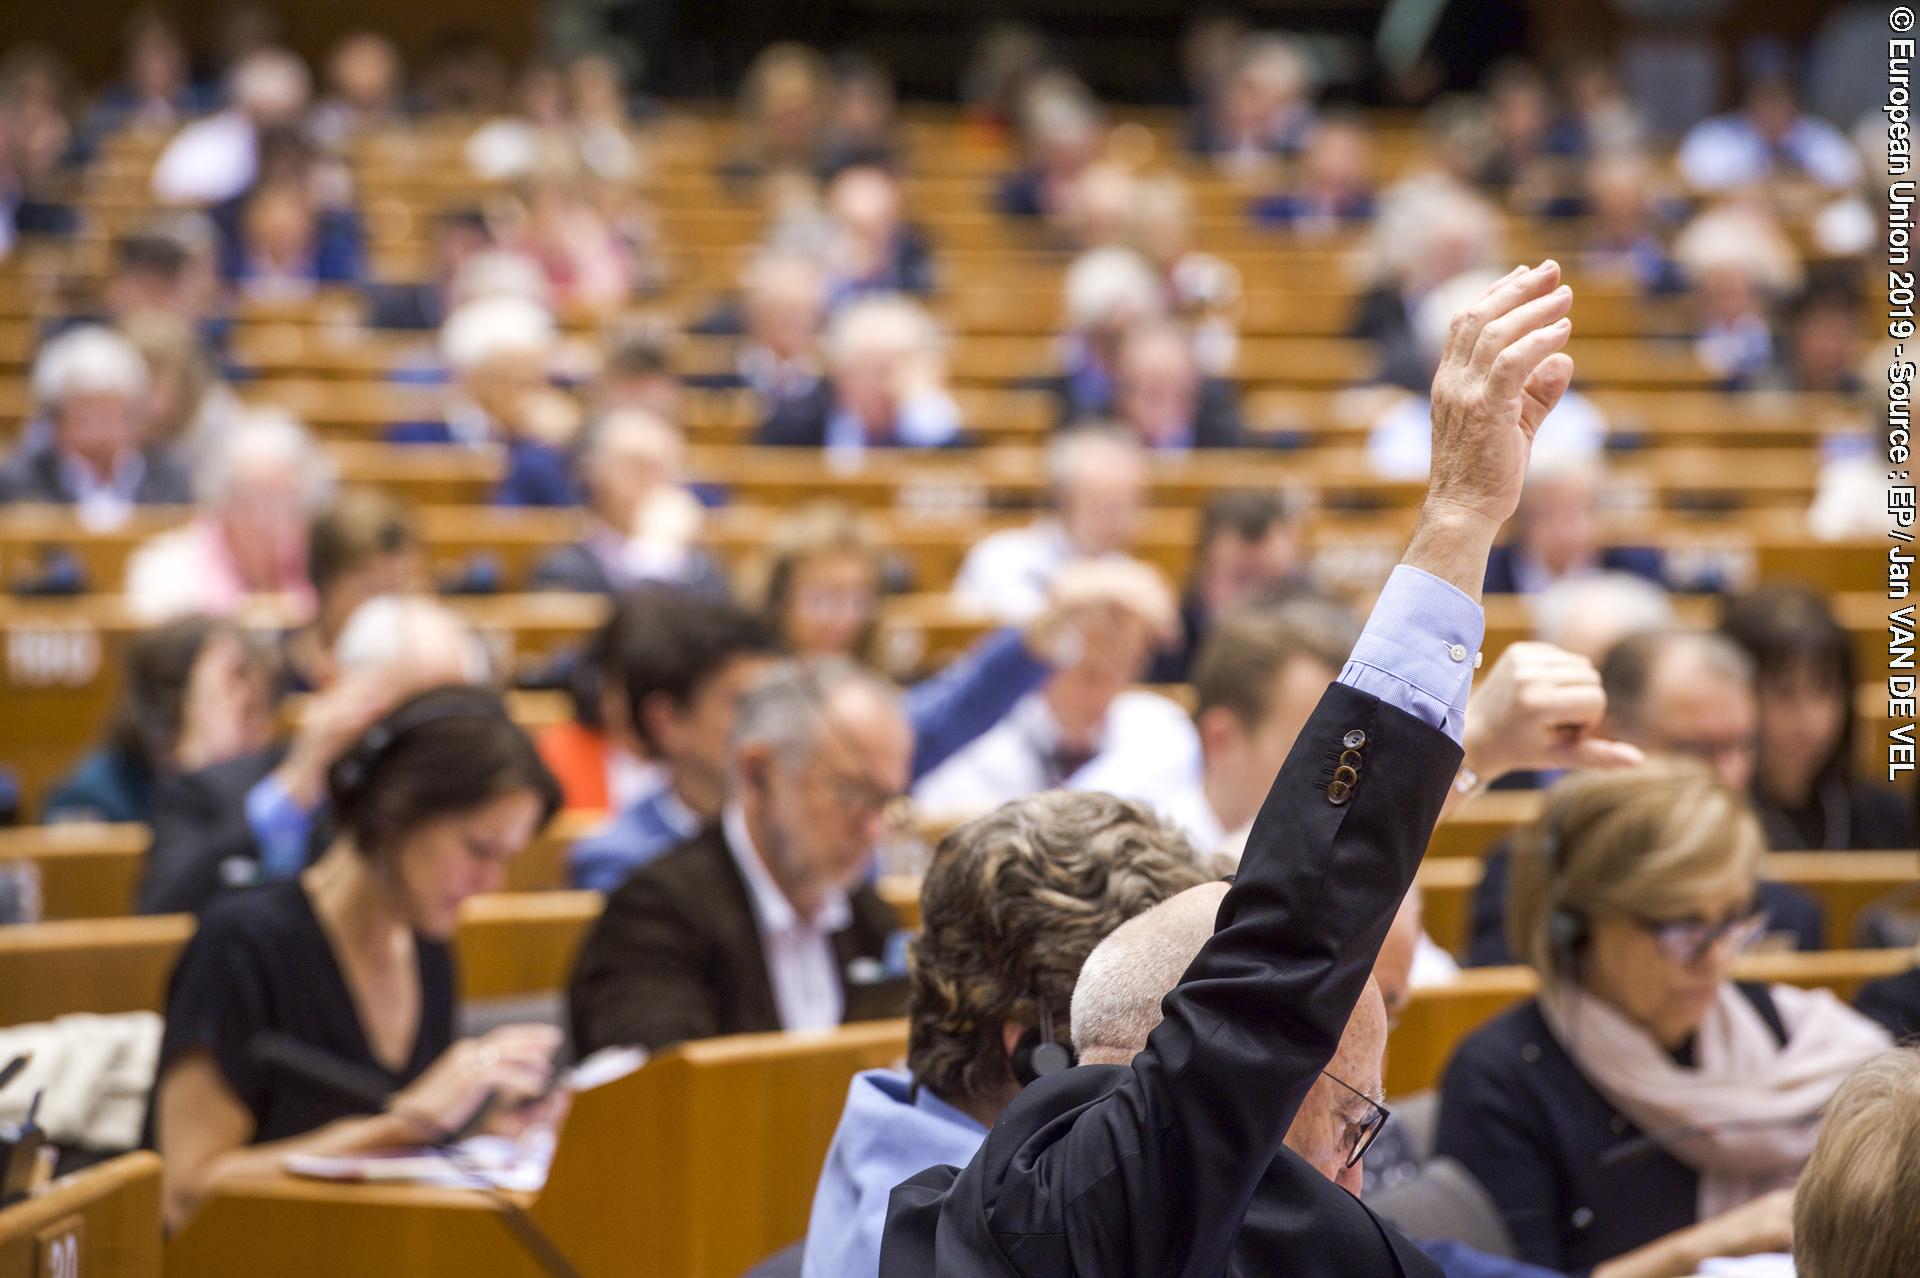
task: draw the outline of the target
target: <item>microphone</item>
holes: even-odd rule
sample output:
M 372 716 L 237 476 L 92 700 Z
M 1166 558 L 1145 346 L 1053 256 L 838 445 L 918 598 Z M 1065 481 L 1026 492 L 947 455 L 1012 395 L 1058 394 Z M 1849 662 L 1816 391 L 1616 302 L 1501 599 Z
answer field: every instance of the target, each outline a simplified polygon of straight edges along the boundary
M 4 1089 L 16 1076 L 24 1070 L 31 1060 L 31 1054 L 22 1054 L 0 1068 L 0 1091 Z
M 1796 1118 L 1732 1120 L 1713 1124 L 1679 1125 L 1656 1130 L 1621 1142 L 1602 1153 L 1596 1160 L 1597 1166 L 1608 1167 L 1635 1162 L 1654 1153 L 1665 1150 L 1670 1143 L 1691 1138 L 1711 1136 L 1720 1132 L 1754 1129 L 1789 1128 L 1819 1123 L 1820 1114 L 1812 1114 Z
M 249 1044 L 249 1059 L 264 1073 L 309 1094 L 327 1097 L 360 1112 L 377 1113 L 387 1110 L 393 1090 L 386 1080 L 373 1072 L 284 1033 L 268 1031 L 256 1034 Z M 478 1131 L 497 1102 L 497 1093 L 488 1092 L 473 1114 L 454 1132 L 403 1114 L 398 1115 L 422 1131 L 429 1149 L 440 1156 L 474 1188 L 486 1195 L 501 1212 L 503 1222 L 533 1260 L 552 1278 L 581 1278 L 580 1274 L 525 1208 L 475 1167 L 459 1143 Z

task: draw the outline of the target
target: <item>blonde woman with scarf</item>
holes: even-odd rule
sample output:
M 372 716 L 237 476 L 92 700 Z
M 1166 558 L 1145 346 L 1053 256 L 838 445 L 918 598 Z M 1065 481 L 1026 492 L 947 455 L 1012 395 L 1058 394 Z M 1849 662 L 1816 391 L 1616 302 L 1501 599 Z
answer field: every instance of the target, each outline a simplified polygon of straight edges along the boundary
M 1696 764 L 1665 762 L 1623 771 L 1574 775 L 1551 791 L 1541 818 L 1516 841 L 1508 930 L 1515 951 L 1540 973 L 1541 995 L 1495 1019 L 1462 1042 L 1443 1079 L 1436 1152 L 1462 1161 L 1491 1191 L 1525 1261 L 1592 1278 L 1659 1278 L 1692 1275 L 1706 1257 L 1788 1250 L 1792 1185 L 1812 1151 L 1822 1110 L 1845 1076 L 1888 1044 L 1885 1033 L 1826 992 L 1735 982 L 1734 959 L 1760 939 L 1764 924 L 1753 900 L 1765 838 L 1745 799 Z

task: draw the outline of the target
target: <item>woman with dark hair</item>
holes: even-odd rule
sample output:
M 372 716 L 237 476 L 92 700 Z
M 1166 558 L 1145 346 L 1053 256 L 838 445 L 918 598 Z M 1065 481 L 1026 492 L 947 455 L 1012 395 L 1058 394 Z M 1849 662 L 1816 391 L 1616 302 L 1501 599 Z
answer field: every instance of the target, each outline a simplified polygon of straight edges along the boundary
M 1916 845 L 1912 805 L 1895 791 L 1855 775 L 1853 764 L 1855 667 L 1849 635 L 1817 593 L 1792 585 L 1761 588 L 1729 601 L 1721 628 L 1755 660 L 1760 735 L 1752 797 L 1772 850 L 1898 849 Z
M 266 668 L 234 628 L 213 619 L 193 615 L 143 632 L 132 641 L 126 656 L 123 688 L 105 743 L 84 757 L 54 788 L 42 804 L 41 819 L 46 822 L 75 821 L 144 822 L 150 818 L 155 785 L 162 776 L 198 770 L 266 746 L 273 727 Z
M 170 979 L 164 1039 L 147 1121 L 164 1163 L 167 1221 L 176 1229 L 223 1180 L 276 1171 L 291 1153 L 341 1155 L 416 1144 L 467 1124 L 490 1098 L 501 1102 L 503 1122 L 547 1090 L 561 1034 L 549 1025 L 508 1026 L 475 1040 L 453 1042 L 455 977 L 448 948 L 463 900 L 502 887 L 507 860 L 524 848 L 560 805 L 558 787 L 496 693 L 451 685 L 414 696 L 381 719 L 334 766 L 327 781 L 338 834 L 324 855 L 298 878 L 227 894 L 209 906 Z M 275 1039 L 365 1078 L 368 1090 L 392 1095 L 384 1112 L 369 1114 L 262 1066 L 259 1049 Z

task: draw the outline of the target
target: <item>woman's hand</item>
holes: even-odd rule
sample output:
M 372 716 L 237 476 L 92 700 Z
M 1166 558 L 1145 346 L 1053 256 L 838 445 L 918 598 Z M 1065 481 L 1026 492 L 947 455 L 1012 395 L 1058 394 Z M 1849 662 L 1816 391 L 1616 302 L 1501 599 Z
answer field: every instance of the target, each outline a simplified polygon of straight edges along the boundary
M 507 1110 L 523 1107 L 547 1096 L 562 1036 L 556 1027 L 530 1024 L 501 1027 L 482 1037 L 454 1043 L 420 1078 L 393 1099 L 388 1109 L 429 1134 L 444 1136 L 465 1126 L 482 1103 L 491 1097 Z
M 1704 1222 L 1701 1227 L 1707 1231 L 1710 1244 L 1716 1248 L 1705 1255 L 1739 1256 L 1767 1252 L 1786 1252 L 1792 1248 L 1792 1189 L 1778 1189 Z

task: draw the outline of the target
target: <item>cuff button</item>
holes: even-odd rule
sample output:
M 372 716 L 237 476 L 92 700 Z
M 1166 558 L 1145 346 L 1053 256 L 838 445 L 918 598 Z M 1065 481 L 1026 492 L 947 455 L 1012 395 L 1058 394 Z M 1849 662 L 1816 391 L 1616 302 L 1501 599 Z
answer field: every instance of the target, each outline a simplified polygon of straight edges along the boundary
M 1343 745 L 1348 749 L 1357 750 L 1364 746 L 1367 738 L 1365 732 L 1358 729 L 1354 729 L 1347 732 L 1343 738 Z
M 1346 782 L 1336 779 L 1328 784 L 1327 793 L 1330 802 L 1336 805 L 1343 805 L 1350 799 L 1353 788 Z
M 1449 657 L 1456 662 L 1462 662 L 1466 660 L 1467 650 L 1463 644 L 1455 643 L 1448 647 Z

